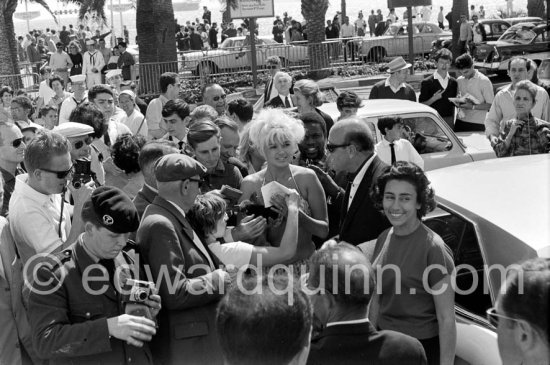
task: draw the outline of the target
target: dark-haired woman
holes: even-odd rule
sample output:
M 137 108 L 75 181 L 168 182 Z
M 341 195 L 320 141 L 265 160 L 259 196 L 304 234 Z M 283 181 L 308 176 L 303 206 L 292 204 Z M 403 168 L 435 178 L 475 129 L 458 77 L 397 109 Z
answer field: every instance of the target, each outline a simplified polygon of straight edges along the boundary
M 73 65 L 70 70 L 70 76 L 82 74 L 82 70 L 83 58 L 81 53 L 81 49 L 78 41 L 71 41 L 68 47 L 69 49 L 69 56 Z
M 11 104 L 13 97 L 14 93 L 13 89 L 9 86 L 3 86 L 0 90 L 0 123 L 6 123 L 11 121 Z
M 497 330 L 500 356 L 503 364 L 550 364 L 550 258 L 539 258 L 523 262 L 519 268 L 510 271 L 503 288 L 499 292 L 495 307 L 488 310 L 487 315 L 489 321 Z
M 418 339 L 424 347 L 429 364 L 449 365 L 454 363 L 456 340 L 456 331 L 454 305 L 454 293 L 452 289 L 450 276 L 454 268 L 452 255 L 441 238 L 422 223 L 422 217 L 435 208 L 434 193 L 425 174 L 419 166 L 408 162 L 398 161 L 381 175 L 374 186 L 373 197 L 375 202 L 384 212 L 392 226 L 378 237 L 374 251 L 373 265 L 377 270 L 387 267 L 381 274 L 381 286 L 371 308 L 371 316 L 376 318 L 378 327 L 384 330 L 392 330 L 404 333 Z M 400 287 L 400 293 L 395 289 Z

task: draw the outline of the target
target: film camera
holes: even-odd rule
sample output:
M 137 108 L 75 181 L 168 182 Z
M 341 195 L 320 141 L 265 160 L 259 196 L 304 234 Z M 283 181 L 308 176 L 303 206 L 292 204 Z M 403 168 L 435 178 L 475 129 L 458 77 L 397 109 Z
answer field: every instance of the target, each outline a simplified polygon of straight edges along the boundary
M 151 295 L 156 293 L 155 283 L 151 282 L 143 281 L 132 279 L 127 279 L 123 288 L 122 296 L 122 300 L 125 305 L 125 313 L 137 316 L 145 317 L 152 320 L 155 320 L 152 314 L 151 309 L 145 302 Z
M 236 203 L 242 195 L 242 192 L 239 190 L 226 185 L 223 185 L 220 192 L 230 203 L 228 210 L 233 213 L 237 213 L 241 212 L 247 215 L 261 216 L 265 218 L 269 218 L 278 219 L 278 213 L 271 208 L 266 208 L 263 204 L 258 204 L 249 200 L 245 200 L 239 204 Z
M 74 166 L 75 171 L 73 175 L 72 184 L 75 189 L 78 189 L 89 182 L 95 179 L 95 174 L 91 170 L 91 160 L 80 159 L 75 161 Z

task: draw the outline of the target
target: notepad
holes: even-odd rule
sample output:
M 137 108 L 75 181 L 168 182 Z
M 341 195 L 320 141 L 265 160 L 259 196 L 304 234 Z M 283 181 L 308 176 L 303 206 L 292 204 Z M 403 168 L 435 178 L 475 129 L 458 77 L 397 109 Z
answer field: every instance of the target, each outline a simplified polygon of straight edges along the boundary
M 275 181 L 266 184 L 261 187 L 261 192 L 265 207 L 269 207 L 272 206 L 271 199 L 274 195 L 278 194 L 283 195 L 287 195 L 291 193 L 291 189 L 290 189 L 283 185 Z

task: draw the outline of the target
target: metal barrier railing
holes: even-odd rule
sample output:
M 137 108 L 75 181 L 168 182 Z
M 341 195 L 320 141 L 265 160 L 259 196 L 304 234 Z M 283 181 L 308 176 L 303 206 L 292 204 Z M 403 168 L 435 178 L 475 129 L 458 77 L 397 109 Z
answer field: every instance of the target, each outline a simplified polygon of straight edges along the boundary
M 28 93 L 33 93 L 38 92 L 39 85 L 40 81 L 40 76 L 36 73 L 21 73 L 23 74 L 9 75 L 0 75 L 0 85 L 4 86 L 9 86 L 16 91 L 21 89 Z
M 177 61 L 169 61 L 171 62 L 148 63 L 141 63 L 137 64 L 139 76 L 139 94 L 145 96 L 160 94 L 160 90 L 159 79 L 160 75 L 166 72 L 173 72 L 180 73 L 180 69 Z

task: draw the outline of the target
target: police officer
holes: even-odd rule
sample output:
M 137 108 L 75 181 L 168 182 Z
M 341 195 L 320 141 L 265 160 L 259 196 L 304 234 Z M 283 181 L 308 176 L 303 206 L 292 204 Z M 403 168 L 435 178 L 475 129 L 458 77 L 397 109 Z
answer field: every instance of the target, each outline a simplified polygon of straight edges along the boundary
M 125 250 L 129 233 L 138 229 L 139 221 L 136 209 L 130 199 L 120 189 L 104 186 L 96 189 L 84 204 L 81 215 L 86 228 L 76 242 L 67 249 L 48 258 L 49 263 L 53 258 L 54 264 L 46 264 L 46 259 L 37 271 L 30 297 L 29 314 L 33 336 L 33 343 L 39 357 L 48 360 L 50 364 L 66 363 L 93 364 L 151 364 L 151 355 L 147 343 L 156 332 L 156 323 L 151 319 L 124 313 L 123 290 L 127 289 L 124 284 L 128 278 L 136 278 L 137 270 L 131 270 L 135 262 Z M 156 317 L 161 306 L 159 296 L 152 293 L 142 303 L 150 309 L 152 318 Z

